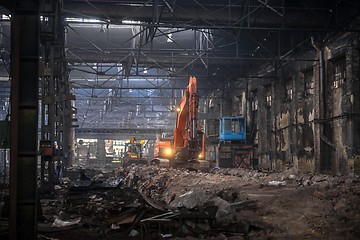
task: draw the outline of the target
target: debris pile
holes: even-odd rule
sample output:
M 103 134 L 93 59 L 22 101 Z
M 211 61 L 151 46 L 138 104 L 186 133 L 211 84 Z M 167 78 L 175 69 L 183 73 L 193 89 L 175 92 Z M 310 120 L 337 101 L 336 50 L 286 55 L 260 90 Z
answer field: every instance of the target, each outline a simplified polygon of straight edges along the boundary
M 271 173 L 238 169 L 217 169 L 210 173 L 191 171 L 182 169 L 160 168 L 153 166 L 130 166 L 125 169 L 119 168 L 115 171 L 70 169 L 67 179 L 52 192 L 40 194 L 43 213 L 38 229 L 42 239 L 152 239 L 178 239 L 191 237 L 197 239 L 234 237 L 236 239 L 277 239 L 286 238 L 301 239 L 305 236 L 310 239 L 336 239 L 346 231 L 347 238 L 359 237 L 360 221 L 359 211 L 360 207 L 358 177 L 336 177 L 324 175 L 314 175 L 296 174 L 290 170 L 282 173 Z M 335 225 L 338 232 L 331 233 Z

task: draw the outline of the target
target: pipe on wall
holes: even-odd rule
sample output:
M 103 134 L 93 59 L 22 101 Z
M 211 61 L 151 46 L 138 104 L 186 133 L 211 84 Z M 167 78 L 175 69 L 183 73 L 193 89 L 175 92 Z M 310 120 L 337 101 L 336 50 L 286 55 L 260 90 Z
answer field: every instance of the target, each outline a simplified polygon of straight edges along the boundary
M 326 110 L 325 81 L 325 66 L 323 46 L 319 43 L 315 41 L 313 37 L 311 37 L 311 42 L 313 46 L 317 51 L 317 53 L 319 61 L 319 83 L 318 102 L 314 106 L 318 105 L 318 119 L 323 119 L 325 118 Z M 324 126 L 320 124 L 317 124 L 314 128 L 314 149 L 315 153 L 314 154 L 316 159 L 315 160 L 315 171 L 320 173 L 321 169 L 322 155 L 321 151 L 322 147 L 322 136 L 324 136 Z

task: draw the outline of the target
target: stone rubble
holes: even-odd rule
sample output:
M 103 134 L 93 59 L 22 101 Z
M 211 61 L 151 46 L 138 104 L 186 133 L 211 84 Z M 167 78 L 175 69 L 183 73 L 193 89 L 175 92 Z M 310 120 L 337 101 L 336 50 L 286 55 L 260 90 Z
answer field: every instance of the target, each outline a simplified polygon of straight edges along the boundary
M 278 173 L 239 169 L 216 169 L 210 172 L 191 171 L 184 169 L 160 168 L 153 166 L 137 166 L 133 165 L 124 169 L 120 167 L 114 171 L 108 171 L 92 169 L 86 170 L 86 174 L 92 182 L 89 186 L 78 182 L 78 169 L 70 170 L 66 182 L 52 191 L 41 196 L 43 213 L 41 225 L 41 236 L 63 239 L 61 234 L 53 229 L 52 223 L 61 221 L 65 222 L 81 219 L 77 224 L 67 226 L 69 233 L 63 232 L 64 236 L 71 233 L 81 235 L 83 230 L 93 237 L 85 239 L 112 238 L 126 238 L 130 236 L 134 239 L 140 239 L 142 235 L 149 233 L 150 239 L 158 239 L 163 236 L 180 239 L 189 237 L 202 238 L 215 238 L 236 237 L 236 239 L 281 239 L 287 236 L 293 236 L 293 239 L 303 239 L 299 234 L 305 234 L 308 238 L 325 239 L 337 239 L 342 235 L 342 231 L 346 231 L 349 240 L 360 236 L 360 208 L 359 177 L 355 177 L 303 174 L 296 173 L 291 169 Z M 160 225 L 168 231 L 157 232 Z M 336 233 L 331 232 L 335 225 L 339 229 Z

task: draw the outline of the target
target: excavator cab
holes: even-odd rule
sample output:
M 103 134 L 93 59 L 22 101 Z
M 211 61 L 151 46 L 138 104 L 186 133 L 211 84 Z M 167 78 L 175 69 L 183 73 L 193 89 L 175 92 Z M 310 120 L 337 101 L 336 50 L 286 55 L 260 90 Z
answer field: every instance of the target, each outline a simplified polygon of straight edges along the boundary
M 143 157 L 142 153 L 143 147 L 141 143 L 136 142 L 135 137 L 131 137 L 129 143 L 126 143 L 125 146 L 125 150 L 123 160 L 123 166 L 128 166 L 132 164 L 143 164 L 148 165 L 148 161 L 147 159 Z
M 175 152 L 173 148 L 173 140 L 171 139 L 162 138 L 158 140 L 157 140 L 154 145 L 154 159 L 151 161 L 153 165 L 154 164 L 159 165 L 157 166 L 169 167 L 171 161 L 173 160 Z
M 174 153 L 172 145 L 172 141 L 170 140 L 160 139 L 162 140 L 156 141 L 154 148 L 154 156 L 158 158 L 164 158 L 171 159 L 174 155 Z

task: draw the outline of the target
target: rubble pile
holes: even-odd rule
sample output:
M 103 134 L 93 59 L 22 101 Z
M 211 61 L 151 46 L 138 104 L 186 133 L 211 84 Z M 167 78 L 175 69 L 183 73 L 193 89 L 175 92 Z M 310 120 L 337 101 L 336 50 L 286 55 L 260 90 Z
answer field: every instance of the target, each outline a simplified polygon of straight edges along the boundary
M 132 166 L 119 168 L 114 171 L 70 169 L 63 185 L 58 186 L 50 192 L 41 194 L 43 215 L 39 224 L 39 239 L 163 239 L 270 239 L 281 239 L 285 238 L 298 239 L 337 239 L 345 234 L 349 240 L 360 236 L 360 191 L 358 177 L 339 177 L 324 175 L 295 174 L 291 169 L 281 173 L 274 173 L 236 169 L 216 169 L 209 173 L 151 166 Z
M 224 186 L 221 183 L 227 182 L 226 188 L 231 188 L 232 185 L 238 187 L 242 185 L 239 181 L 239 177 L 233 176 L 229 176 L 218 174 L 198 172 L 191 171 L 184 169 L 170 169 L 142 166 L 132 166 L 132 168 L 127 170 L 128 172 L 127 176 L 124 180 L 125 186 L 130 186 L 137 189 L 141 192 L 153 199 L 159 201 L 163 201 L 168 205 L 176 196 L 181 195 L 195 188 L 199 188 L 203 189 L 208 197 L 212 197 L 221 191 L 222 191 Z M 243 184 L 249 184 L 244 178 Z
M 355 236 L 360 225 L 359 214 L 360 210 L 359 205 L 360 201 L 359 194 L 359 178 L 355 176 L 333 176 L 321 174 L 304 174 L 296 173 L 291 169 L 278 173 L 240 169 L 215 169 L 210 173 L 197 172 L 185 170 L 171 169 L 159 169 L 152 167 L 143 167 L 133 166 L 131 177 L 127 179 L 128 183 L 150 197 L 158 201 L 162 201 L 171 206 L 176 206 L 179 197 L 187 195 L 197 189 L 202 189 L 207 200 L 219 197 L 231 204 L 246 201 L 254 201 L 258 207 L 250 211 L 242 211 L 237 217 L 244 217 L 248 222 L 253 220 L 258 223 L 260 229 L 272 229 L 270 236 L 282 237 L 289 235 L 288 231 L 293 231 L 294 236 L 302 239 L 301 235 L 306 233 L 310 236 L 320 237 L 315 232 L 319 230 L 318 221 L 322 220 L 331 222 L 330 218 L 334 221 L 333 225 L 321 224 L 321 226 L 327 226 L 328 230 L 322 232 L 320 238 L 327 239 L 337 239 L 328 231 L 339 226 L 336 222 L 339 218 L 337 208 L 344 208 L 345 203 L 354 208 L 348 208 L 347 213 Z M 293 217 L 300 219 L 306 230 L 299 228 L 299 221 L 294 222 Z M 345 196 L 346 201 L 341 198 L 337 200 L 337 196 Z M 337 188 L 345 190 L 337 194 Z M 344 228 L 349 229 L 344 221 Z M 197 202 L 195 198 L 190 202 Z M 309 220 L 313 218 L 315 221 Z

